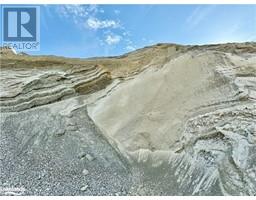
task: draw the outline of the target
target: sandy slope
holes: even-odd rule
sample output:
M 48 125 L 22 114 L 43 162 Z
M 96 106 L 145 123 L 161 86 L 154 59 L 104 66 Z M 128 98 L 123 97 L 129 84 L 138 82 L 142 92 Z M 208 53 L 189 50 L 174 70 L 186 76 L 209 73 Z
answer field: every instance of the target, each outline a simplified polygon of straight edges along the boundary
M 209 53 L 194 53 L 189 52 L 167 62 L 163 67 L 159 68 L 153 67 L 136 76 L 131 80 L 122 83 L 107 97 L 101 100 L 89 108 L 89 114 L 99 127 L 121 143 L 129 150 L 133 151 L 141 148 L 153 150 L 167 150 L 180 138 L 182 130 L 187 119 L 197 110 L 203 106 L 207 106 L 234 99 L 235 92 L 227 80 L 215 71 L 216 66 L 223 64 L 216 62 L 216 56 Z
M 10 51 L 1 49 L 0 106 L 1 110 L 0 133 L 0 188 L 25 187 L 24 194 L 43 195 L 139 195 L 255 195 L 256 181 L 255 158 L 256 146 L 256 43 L 243 43 L 196 46 L 183 46 L 171 44 L 160 44 L 142 49 L 117 57 L 106 58 L 74 59 L 46 56 L 15 55 Z M 1 191 L 5 195 L 12 194 Z
M 152 67 L 128 80 L 121 83 L 116 87 L 107 96 L 92 104 L 88 107 L 89 115 L 103 132 L 118 144 L 119 149 L 129 155 L 144 168 L 144 173 L 149 170 L 149 177 L 153 174 L 159 178 L 157 169 L 154 173 L 147 168 L 151 167 L 159 169 L 169 167 L 164 175 L 171 178 L 162 179 L 159 185 L 170 184 L 179 185 L 175 192 L 182 190 L 186 194 L 202 194 L 206 191 L 210 194 L 220 193 L 227 194 L 240 194 L 255 195 L 255 178 L 256 173 L 254 164 L 255 150 L 256 118 L 255 114 L 256 86 L 255 70 L 256 66 L 256 54 L 234 54 L 207 50 L 209 51 L 189 51 L 170 60 L 162 67 Z M 165 193 L 175 194 L 165 187 Z M 177 175 L 176 171 L 182 173 Z

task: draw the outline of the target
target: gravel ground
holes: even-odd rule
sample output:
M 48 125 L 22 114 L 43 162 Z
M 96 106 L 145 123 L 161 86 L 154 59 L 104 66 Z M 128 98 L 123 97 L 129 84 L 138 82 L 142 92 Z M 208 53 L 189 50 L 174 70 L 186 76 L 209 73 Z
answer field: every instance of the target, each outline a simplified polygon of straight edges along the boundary
M 135 178 L 131 174 L 131 170 L 125 160 L 121 160 L 115 151 L 102 136 L 100 132 L 87 115 L 87 111 L 85 106 L 72 112 L 67 116 L 60 115 L 58 112 L 54 113 L 46 106 L 34 109 L 18 113 L 8 114 L 2 114 L 1 119 L 1 139 L 0 146 L 1 150 L 0 171 L 0 181 L 1 195 L 87 195 L 127 195 L 132 184 L 136 182 Z M 26 191 L 15 191 L 23 188 Z

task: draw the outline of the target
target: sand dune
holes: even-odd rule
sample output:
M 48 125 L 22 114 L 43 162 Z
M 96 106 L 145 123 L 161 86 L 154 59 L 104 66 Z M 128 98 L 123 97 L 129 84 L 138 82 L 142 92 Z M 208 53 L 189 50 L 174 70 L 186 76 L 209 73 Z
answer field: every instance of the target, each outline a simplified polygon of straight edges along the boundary
M 0 104 L 1 112 L 1 128 L 0 184 L 10 187 L 17 185 L 25 188 L 24 194 L 87 195 L 256 195 L 256 168 L 255 164 L 256 138 L 256 43 L 232 43 L 228 44 L 193 46 L 184 46 L 172 44 L 160 44 L 145 48 L 117 57 L 82 59 L 72 59 L 50 56 L 34 56 L 14 54 L 10 51 L 1 49 Z

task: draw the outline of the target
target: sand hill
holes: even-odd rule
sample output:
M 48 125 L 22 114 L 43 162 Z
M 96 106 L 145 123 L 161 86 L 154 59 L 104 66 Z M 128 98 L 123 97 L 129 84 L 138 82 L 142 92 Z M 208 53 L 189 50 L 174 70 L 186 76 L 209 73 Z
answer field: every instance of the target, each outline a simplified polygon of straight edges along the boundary
M 25 189 L 20 194 L 47 195 L 256 195 L 256 67 L 256 43 L 231 43 L 226 44 L 195 46 L 185 46 L 173 44 L 159 44 L 145 48 L 117 57 L 82 59 L 73 59 L 51 56 L 34 56 L 14 54 L 10 50 L 1 49 L 0 101 L 1 115 L 0 187 L 21 187 Z M 10 191 L 1 191 L 3 195 L 11 195 Z

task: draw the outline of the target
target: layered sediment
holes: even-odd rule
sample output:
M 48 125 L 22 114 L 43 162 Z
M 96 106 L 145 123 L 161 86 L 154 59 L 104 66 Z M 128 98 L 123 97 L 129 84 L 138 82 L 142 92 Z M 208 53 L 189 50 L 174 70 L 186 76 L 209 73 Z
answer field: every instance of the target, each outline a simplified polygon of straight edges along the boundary
M 6 51 L 1 52 L 0 104 L 1 114 L 1 166 L 1 184 L 10 187 L 15 184 L 26 188 L 25 194 L 62 194 L 65 188 L 65 194 L 112 195 L 256 195 L 256 167 L 255 163 L 256 145 L 256 43 L 233 43 L 227 44 L 196 46 L 184 46 L 172 44 L 160 44 L 142 49 L 117 57 L 82 59 L 70 59 L 51 56 L 37 56 L 21 55 Z M 55 190 L 51 190 L 51 185 L 55 185 Z M 29 180 L 34 180 L 31 187 Z M 82 175 L 86 170 L 86 178 Z M 37 180 L 38 172 L 41 178 Z M 111 178 L 111 183 L 105 182 Z

